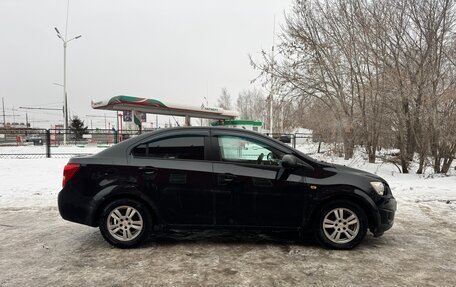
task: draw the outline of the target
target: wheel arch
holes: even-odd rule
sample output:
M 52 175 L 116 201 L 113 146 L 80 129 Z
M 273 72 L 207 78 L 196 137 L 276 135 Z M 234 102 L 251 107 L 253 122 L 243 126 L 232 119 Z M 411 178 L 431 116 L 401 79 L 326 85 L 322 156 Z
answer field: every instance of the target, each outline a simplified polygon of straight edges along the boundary
M 161 218 L 155 204 L 134 187 L 130 186 L 126 186 L 122 187 L 119 186 L 114 189 L 108 193 L 99 198 L 94 205 L 93 211 L 91 215 L 91 226 L 97 227 L 99 218 L 104 208 L 110 203 L 116 200 L 123 199 L 128 199 L 137 201 L 143 204 L 148 210 L 151 214 L 153 218 L 152 220 L 155 225 L 159 222 Z
M 330 195 L 318 201 L 314 208 L 310 212 L 307 223 L 308 226 L 311 227 L 315 224 L 318 213 L 324 206 L 338 200 L 343 200 L 352 202 L 358 205 L 362 209 L 366 216 L 368 221 L 368 226 L 369 230 L 374 231 L 379 224 L 380 220 L 377 207 L 373 201 L 366 195 L 361 191 L 355 190 L 354 192 L 348 193 L 338 193 Z

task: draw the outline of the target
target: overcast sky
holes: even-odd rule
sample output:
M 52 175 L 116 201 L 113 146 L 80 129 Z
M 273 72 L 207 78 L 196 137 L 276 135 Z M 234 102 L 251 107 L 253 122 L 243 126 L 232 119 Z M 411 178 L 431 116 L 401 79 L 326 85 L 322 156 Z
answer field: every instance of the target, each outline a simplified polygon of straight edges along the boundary
M 248 55 L 259 58 L 261 49 L 269 50 L 272 44 L 273 19 L 276 15 L 276 31 L 283 22 L 283 13 L 291 8 L 291 0 L 170 1 L 70 0 L 69 9 L 68 38 L 81 34 L 82 38 L 70 42 L 67 51 L 67 81 L 70 112 L 81 116 L 103 114 L 103 112 L 91 110 L 90 103 L 92 99 L 100 100 L 121 94 L 158 99 L 164 101 L 200 105 L 204 96 L 208 96 L 210 105 L 214 105 L 222 87 L 226 87 L 231 94 L 234 101 L 240 91 L 253 87 L 249 83 L 257 74 L 250 65 Z M 57 26 L 64 35 L 67 4 L 67 0 L 0 0 L 0 96 L 5 98 L 6 114 L 12 114 L 12 107 L 44 105 L 50 107 L 62 107 L 62 88 L 52 83 L 63 83 L 63 47 L 53 28 Z M 61 112 L 30 111 L 29 118 L 37 120 L 44 119 L 61 120 Z M 14 111 L 21 115 L 20 119 L 25 120 L 25 112 Z M 49 127 L 49 122 L 40 125 Z

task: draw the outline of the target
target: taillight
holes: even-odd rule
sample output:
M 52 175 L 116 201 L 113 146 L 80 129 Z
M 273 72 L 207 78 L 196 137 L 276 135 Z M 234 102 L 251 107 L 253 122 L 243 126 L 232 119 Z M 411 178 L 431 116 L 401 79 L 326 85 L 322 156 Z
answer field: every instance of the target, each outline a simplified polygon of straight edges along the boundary
M 64 187 L 69 180 L 74 176 L 79 169 L 80 168 L 80 164 L 68 163 L 64 168 L 63 176 L 62 187 Z

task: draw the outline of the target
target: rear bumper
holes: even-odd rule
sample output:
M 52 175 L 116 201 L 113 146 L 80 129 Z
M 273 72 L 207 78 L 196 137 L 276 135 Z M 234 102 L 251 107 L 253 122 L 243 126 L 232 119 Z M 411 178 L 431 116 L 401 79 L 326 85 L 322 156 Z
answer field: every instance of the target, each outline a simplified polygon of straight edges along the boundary
M 385 199 L 381 204 L 378 205 L 379 218 L 379 222 L 377 226 L 373 231 L 375 237 L 381 236 L 384 232 L 388 230 L 393 226 L 394 222 L 395 213 L 397 208 L 397 203 L 396 201 L 393 197 Z
M 59 212 L 62 218 L 69 221 L 91 226 L 96 227 L 97 223 L 92 220 L 93 216 L 92 216 L 95 209 L 92 202 L 89 198 L 82 196 L 69 188 L 66 187 L 60 191 L 58 195 L 58 206 Z

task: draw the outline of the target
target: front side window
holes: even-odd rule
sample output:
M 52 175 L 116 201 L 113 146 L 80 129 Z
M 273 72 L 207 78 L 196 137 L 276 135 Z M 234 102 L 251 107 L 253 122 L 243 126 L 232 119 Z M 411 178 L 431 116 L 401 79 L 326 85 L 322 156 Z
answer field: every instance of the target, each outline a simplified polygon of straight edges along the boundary
M 155 141 L 150 142 L 146 144 L 142 144 L 138 146 L 133 149 L 133 155 L 135 156 L 156 158 L 167 159 L 175 159 L 198 160 L 204 160 L 204 136 L 181 136 L 179 137 L 172 137 Z
M 279 161 L 282 157 L 283 153 L 274 149 L 263 143 L 237 136 L 219 136 L 218 139 L 221 159 L 224 161 L 234 162 L 277 166 Z

